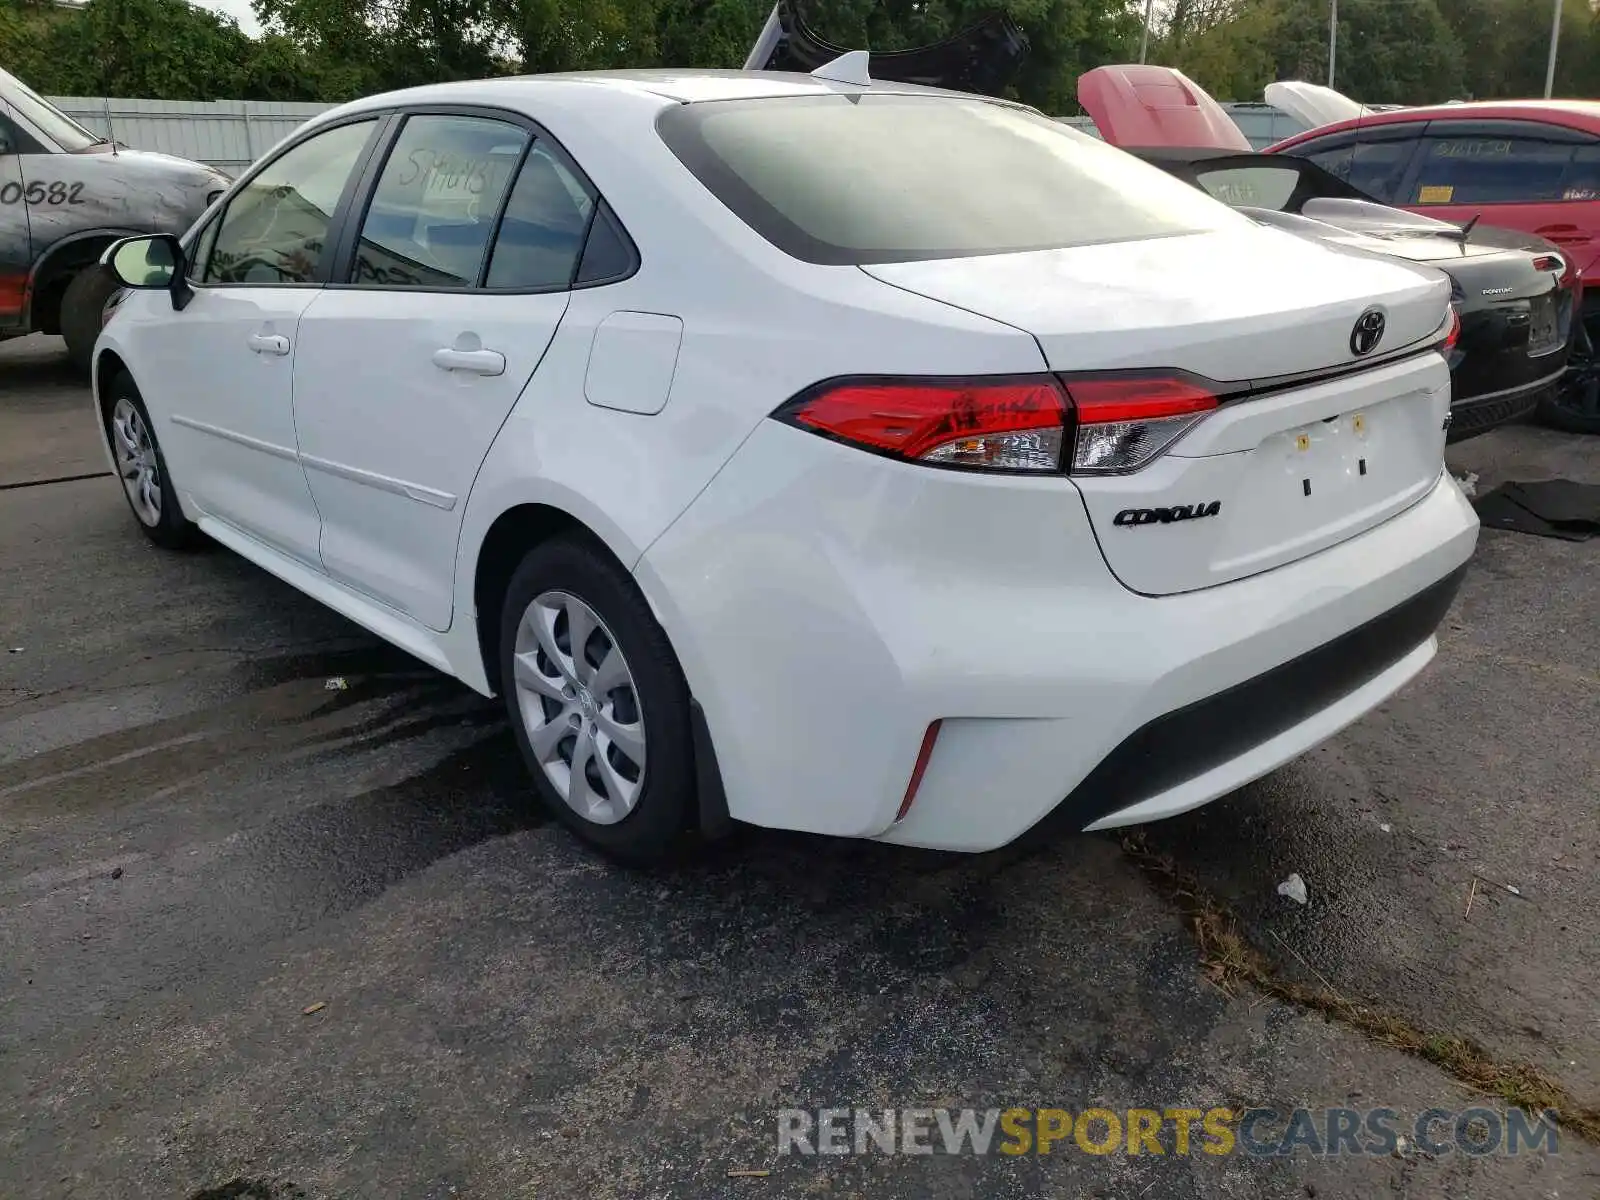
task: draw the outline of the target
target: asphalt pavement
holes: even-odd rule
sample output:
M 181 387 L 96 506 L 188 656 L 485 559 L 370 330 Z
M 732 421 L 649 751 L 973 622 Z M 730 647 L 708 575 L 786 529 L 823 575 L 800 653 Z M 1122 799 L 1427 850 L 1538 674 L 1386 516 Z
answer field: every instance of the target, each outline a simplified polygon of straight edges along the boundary
M 749 830 L 694 863 L 645 874 L 600 861 L 533 808 L 500 710 L 221 549 L 174 556 L 144 541 L 100 455 L 86 394 L 50 340 L 0 346 L 0 1196 L 282 1200 L 342 1197 L 1189 1197 L 1588 1197 L 1600 1195 L 1600 1148 L 1576 1126 L 1562 1129 L 1557 1152 L 1312 1154 L 1088 1153 L 1068 1139 L 1047 1155 L 779 1155 L 779 1110 L 835 1107 L 1395 1109 L 1403 1131 L 1416 1114 L 1554 1095 L 1600 1129 L 1600 919 L 1592 903 L 1600 867 L 1600 612 L 1593 595 L 1599 540 L 1581 545 L 1488 530 L 1429 671 L 1393 701 L 1312 755 L 1194 814 L 1125 835 L 1077 836 L 971 858 Z M 1600 478 L 1600 441 L 1513 427 L 1453 449 L 1452 465 L 1481 479 Z M 1305 881 L 1306 905 L 1277 892 L 1291 871 Z

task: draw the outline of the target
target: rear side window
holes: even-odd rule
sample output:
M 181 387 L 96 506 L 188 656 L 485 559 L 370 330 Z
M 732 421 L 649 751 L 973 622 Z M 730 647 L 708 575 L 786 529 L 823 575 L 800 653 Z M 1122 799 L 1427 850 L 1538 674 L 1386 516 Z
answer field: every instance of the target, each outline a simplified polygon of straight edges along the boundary
M 932 96 L 871 95 L 787 97 L 689 104 L 666 111 L 657 125 L 665 143 L 717 198 L 766 239 L 796 258 L 815 263 L 862 264 L 959 257 L 1105 243 L 1247 226 L 1246 219 L 1164 172 L 1042 116 L 985 101 Z
M 1228 168 L 1197 172 L 1198 182 L 1207 193 L 1229 205 L 1283 211 L 1293 195 L 1300 180 L 1299 168 L 1286 165 L 1282 167 L 1265 166 Z
M 1571 167 L 1563 183 L 1561 200 L 1600 200 L 1600 145 L 1587 145 L 1577 148 Z
M 540 290 L 565 289 L 572 283 L 595 201 L 584 184 L 541 144 L 534 144 L 514 184 L 502 218 L 485 285 L 490 288 Z
M 1482 136 L 1430 136 L 1424 143 L 1424 156 L 1410 197 L 1404 202 L 1412 204 L 1471 204 L 1552 201 L 1563 199 L 1564 185 L 1576 148 L 1572 142 L 1545 141 L 1533 138 Z

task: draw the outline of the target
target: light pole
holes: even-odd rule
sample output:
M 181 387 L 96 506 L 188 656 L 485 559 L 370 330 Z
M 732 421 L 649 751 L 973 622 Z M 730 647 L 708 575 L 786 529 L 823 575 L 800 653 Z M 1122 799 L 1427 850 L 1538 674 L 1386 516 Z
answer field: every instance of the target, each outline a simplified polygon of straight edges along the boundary
M 1150 25 L 1152 18 L 1154 0 L 1146 0 L 1139 58 L 1139 64 L 1146 63 Z
M 1562 0 L 1554 0 L 1554 8 L 1547 66 L 1547 72 L 1544 93 L 1544 98 L 1548 99 L 1552 96 L 1562 13 Z
M 1338 0 L 1331 0 L 1329 31 L 1329 54 L 1327 86 L 1330 90 L 1334 88 L 1336 57 L 1337 31 L 1337 12 Z

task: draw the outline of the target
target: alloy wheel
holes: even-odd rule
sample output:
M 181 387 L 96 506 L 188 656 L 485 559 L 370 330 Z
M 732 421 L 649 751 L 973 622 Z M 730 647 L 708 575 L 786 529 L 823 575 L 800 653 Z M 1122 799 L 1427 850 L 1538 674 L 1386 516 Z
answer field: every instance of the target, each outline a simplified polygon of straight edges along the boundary
M 128 398 L 119 398 L 115 405 L 111 421 L 114 449 L 119 474 L 133 510 L 143 524 L 153 528 L 161 522 L 162 490 L 159 463 L 152 438 L 137 407 Z
M 548 780 L 568 806 L 587 821 L 606 825 L 618 823 L 636 807 L 645 779 L 647 737 L 644 718 L 631 669 L 615 638 L 595 611 L 584 600 L 564 591 L 550 590 L 535 596 L 518 623 L 513 660 L 518 705 L 533 754 Z

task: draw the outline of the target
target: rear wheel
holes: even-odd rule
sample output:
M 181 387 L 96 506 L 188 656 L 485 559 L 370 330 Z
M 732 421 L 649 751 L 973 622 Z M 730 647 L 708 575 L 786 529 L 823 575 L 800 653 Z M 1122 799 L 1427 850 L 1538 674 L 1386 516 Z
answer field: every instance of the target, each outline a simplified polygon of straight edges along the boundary
M 1538 420 L 1544 425 L 1569 432 L 1594 435 L 1600 433 L 1600 362 L 1590 358 L 1569 370 L 1558 386 L 1540 400 L 1536 414 Z
M 184 516 L 145 405 L 129 375 L 121 373 L 111 382 L 104 419 L 118 474 L 131 509 L 143 532 L 156 544 L 169 549 L 185 549 L 200 543 L 199 529 Z
M 586 539 L 560 538 L 530 550 L 511 580 L 501 615 L 500 664 L 502 687 L 515 737 L 546 808 L 585 840 L 620 861 L 641 865 L 661 861 L 691 843 L 696 790 L 688 688 L 666 635 L 628 573 L 598 546 Z
M 79 270 L 68 284 L 63 294 L 60 308 L 59 325 L 70 362 L 81 373 L 88 374 L 91 368 L 94 347 L 102 328 L 102 318 L 106 304 L 119 286 L 117 279 L 109 269 L 97 264 L 91 264 Z

